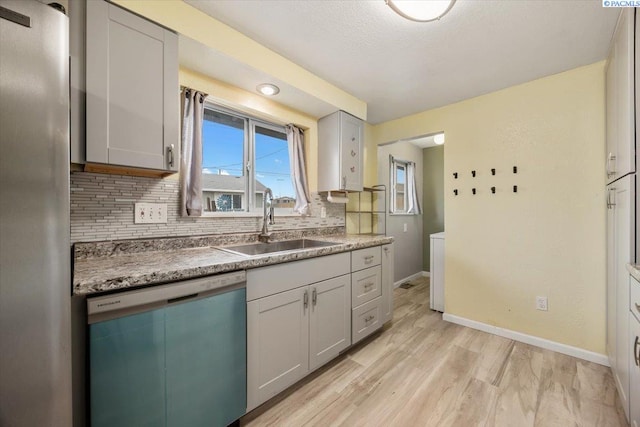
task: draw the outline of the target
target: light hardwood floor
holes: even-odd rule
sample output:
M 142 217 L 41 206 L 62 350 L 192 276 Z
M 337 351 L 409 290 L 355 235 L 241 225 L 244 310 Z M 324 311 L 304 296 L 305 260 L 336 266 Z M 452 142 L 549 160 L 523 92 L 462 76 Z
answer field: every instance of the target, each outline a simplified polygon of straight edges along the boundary
M 442 321 L 441 314 L 429 310 L 429 288 L 428 277 L 411 282 L 416 285 L 409 289 L 398 288 L 394 292 L 395 306 L 392 324 L 265 404 L 243 417 L 240 425 L 251 426 L 506 426 L 627 426 L 610 370 L 603 366 Z

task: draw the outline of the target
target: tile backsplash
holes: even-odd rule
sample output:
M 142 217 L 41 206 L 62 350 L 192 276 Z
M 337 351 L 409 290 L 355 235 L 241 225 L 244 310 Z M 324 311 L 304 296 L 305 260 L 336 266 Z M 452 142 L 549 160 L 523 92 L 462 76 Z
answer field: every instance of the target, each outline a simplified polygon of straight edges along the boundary
M 179 214 L 179 183 L 177 175 L 162 179 L 80 172 L 72 172 L 71 177 L 71 243 L 80 242 L 176 236 L 187 236 L 213 234 L 259 232 L 262 224 L 262 219 L 257 217 L 238 217 L 226 218 L 216 217 L 182 218 Z M 270 226 L 271 230 L 282 230 L 345 226 L 345 205 L 326 202 L 326 197 L 315 192 L 311 196 L 311 215 L 306 217 L 288 216 L 276 216 L 276 224 Z M 166 203 L 168 211 L 166 224 L 134 224 L 134 206 L 135 202 Z M 326 218 L 320 218 L 321 207 L 326 207 Z

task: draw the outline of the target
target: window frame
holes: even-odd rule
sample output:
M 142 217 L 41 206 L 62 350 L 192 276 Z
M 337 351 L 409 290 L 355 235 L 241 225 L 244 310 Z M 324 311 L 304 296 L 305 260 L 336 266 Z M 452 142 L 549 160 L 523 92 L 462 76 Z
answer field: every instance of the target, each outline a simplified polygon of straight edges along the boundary
M 408 177 L 407 172 L 407 168 L 410 162 L 405 160 L 397 159 L 390 155 L 390 189 L 391 187 L 390 196 L 389 213 L 392 215 L 415 215 L 412 213 L 407 212 L 408 207 L 407 182 Z M 403 210 L 397 210 L 397 171 L 398 167 L 402 167 L 404 171 L 404 191 L 402 192 L 403 198 Z
M 244 121 L 243 164 L 243 171 L 244 191 L 242 194 L 247 202 L 246 208 L 241 211 L 232 211 L 228 212 L 216 211 L 202 211 L 202 217 L 263 217 L 262 207 L 258 208 L 255 202 L 256 178 L 255 162 L 256 126 L 274 131 L 283 133 L 286 139 L 286 129 L 284 125 L 278 123 L 270 122 L 255 117 L 241 111 L 236 110 L 217 104 L 211 100 L 205 99 L 204 106 L 205 110 L 211 110 L 237 118 Z M 300 216 L 299 214 L 292 211 L 290 212 L 275 212 L 280 216 Z M 206 144 L 203 137 L 203 145 Z M 289 170 L 290 168 L 290 158 L 289 160 Z

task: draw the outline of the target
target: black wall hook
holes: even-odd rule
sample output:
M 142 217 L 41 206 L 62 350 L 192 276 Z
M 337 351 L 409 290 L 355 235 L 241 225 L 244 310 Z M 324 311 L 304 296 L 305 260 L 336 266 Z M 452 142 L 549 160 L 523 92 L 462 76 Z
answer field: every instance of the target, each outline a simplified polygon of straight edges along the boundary
M 517 166 L 513 166 L 513 173 L 516 174 L 517 174 Z
M 516 193 L 517 193 L 517 185 L 514 185 L 513 188 L 513 192 Z
M 495 186 L 490 188 L 492 189 L 491 190 L 492 194 L 495 194 L 496 190 Z
M 495 168 L 492 168 L 491 170 L 491 174 L 494 175 L 496 174 L 496 172 Z
M 454 189 L 453 191 L 455 196 L 459 195 L 458 194 L 458 189 Z
M 459 173 L 455 172 L 453 173 L 454 179 L 457 179 L 458 178 L 458 174 Z
M 472 177 L 475 177 L 476 176 L 476 172 L 477 171 L 473 170 L 470 172 L 472 173 Z
M 476 189 L 474 188 L 472 188 L 472 192 L 475 196 L 476 192 Z

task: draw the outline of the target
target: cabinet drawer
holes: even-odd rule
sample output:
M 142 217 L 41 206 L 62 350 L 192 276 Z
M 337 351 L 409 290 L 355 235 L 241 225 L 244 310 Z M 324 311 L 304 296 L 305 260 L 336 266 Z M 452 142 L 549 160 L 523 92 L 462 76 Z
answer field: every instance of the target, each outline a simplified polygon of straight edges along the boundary
M 381 297 L 379 297 L 362 305 L 352 311 L 352 344 L 356 343 L 372 333 L 382 326 L 381 317 Z
M 377 297 L 381 296 L 381 266 L 376 266 L 353 273 L 351 277 L 352 307 L 357 307 Z
M 636 318 L 640 321 L 640 283 L 631 276 L 630 277 L 630 311 L 634 314 Z
M 381 263 L 381 249 L 380 245 L 375 247 L 367 248 L 354 251 L 351 254 L 351 268 L 352 272 L 361 270 L 367 268 L 372 267 Z
M 253 269 L 247 271 L 247 302 L 259 298 L 294 289 L 301 286 L 318 282 L 349 273 L 349 252 L 337 254 L 269 266 Z

